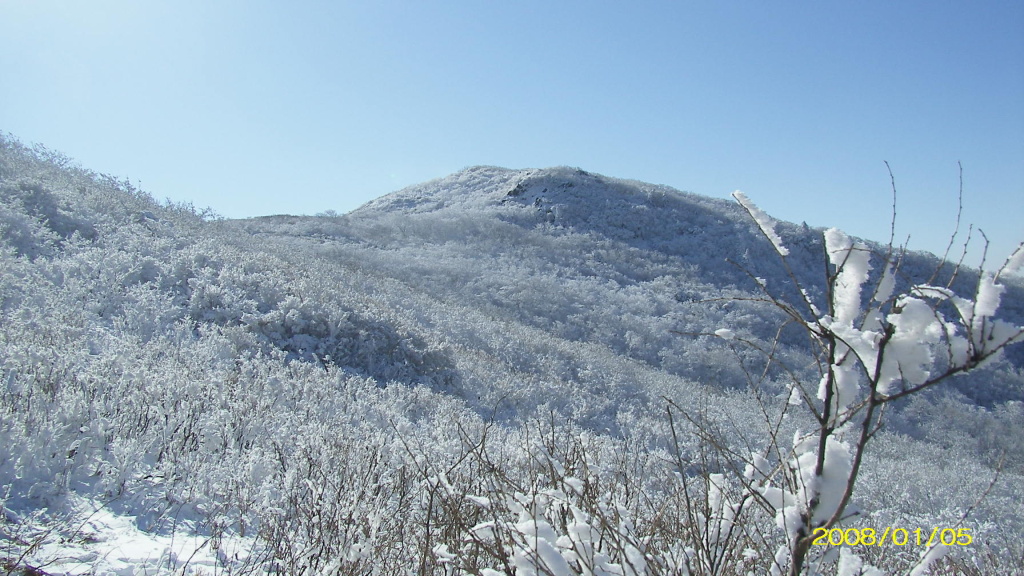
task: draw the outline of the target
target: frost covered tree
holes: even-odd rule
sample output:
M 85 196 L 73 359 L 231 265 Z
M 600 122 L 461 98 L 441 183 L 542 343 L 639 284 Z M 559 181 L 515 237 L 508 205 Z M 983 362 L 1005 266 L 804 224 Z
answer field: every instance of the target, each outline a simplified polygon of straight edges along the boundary
M 772 574 L 803 575 L 816 551 L 812 547 L 815 536 L 857 515 L 851 503 L 869 442 L 882 429 L 884 409 L 892 402 L 922 392 L 954 376 L 971 371 L 995 359 L 1007 346 L 1024 340 L 1024 328 L 996 318 L 1004 288 L 999 279 L 1024 267 L 1024 243 L 994 273 L 981 271 L 973 296 L 959 296 L 947 285 L 901 281 L 899 252 L 891 242 L 885 252 L 877 255 L 866 245 L 833 228 L 822 233 L 828 265 L 826 291 L 821 303 L 790 273 L 796 298 L 785 298 L 779 289 L 759 280 L 761 300 L 780 310 L 805 332 L 816 353 L 818 380 L 809 382 L 790 368 L 789 400 L 777 418 L 799 409 L 811 415 L 812 428 L 798 431 L 790 442 L 775 431 L 761 450 L 748 456 L 742 480 L 745 501 L 752 498 L 774 514 L 777 528 L 785 534 L 784 542 L 775 555 Z M 789 251 L 775 229 L 775 222 L 738 190 L 733 195 L 770 243 L 788 271 Z M 847 576 L 883 573 L 844 549 L 837 565 L 838 575 Z M 950 549 L 935 542 L 924 550 L 912 574 L 920 573 Z M 750 340 L 744 342 L 765 352 L 769 362 L 777 362 L 770 349 Z M 730 341 L 737 336 L 725 327 L 714 334 Z

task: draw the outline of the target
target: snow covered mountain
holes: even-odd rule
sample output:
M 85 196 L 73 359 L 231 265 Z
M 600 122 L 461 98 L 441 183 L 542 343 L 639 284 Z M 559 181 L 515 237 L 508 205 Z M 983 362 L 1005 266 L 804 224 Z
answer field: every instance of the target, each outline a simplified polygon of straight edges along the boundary
M 323 260 L 374 270 L 433 297 L 539 330 L 561 341 L 599 343 L 617 355 L 693 381 L 743 388 L 747 382 L 738 365 L 712 356 L 705 340 L 691 336 L 725 324 L 762 338 L 773 338 L 782 319 L 771 309 L 745 300 L 759 295 L 753 274 L 784 295 L 792 296 L 788 273 L 749 217 L 736 203 L 679 192 L 666 187 L 609 178 L 566 167 L 538 170 L 513 170 L 491 167 L 472 167 L 450 176 L 390 194 L 341 217 L 271 217 L 228 223 L 254 235 L 286 238 L 288 242 L 313 242 Z M 790 247 L 789 267 L 818 298 L 824 298 L 822 231 L 784 223 L 779 228 Z M 1018 376 L 1003 374 L 992 379 L 958 382 L 960 391 L 983 405 L 1024 399 L 1024 388 Z M 923 253 L 907 253 L 902 266 L 908 275 L 927 276 L 937 269 L 948 276 L 953 267 Z M 1024 319 L 1024 299 L 1019 285 L 1012 285 L 1003 308 L 1009 319 Z M 967 291 L 978 281 L 976 271 L 960 274 L 954 286 Z M 1024 351 L 1012 350 L 1010 365 L 1024 366 Z M 783 338 L 787 353 L 800 354 L 800 344 Z
M 631 547 L 606 552 L 609 573 L 682 573 L 688 552 L 654 544 L 673 539 L 659 516 L 678 504 L 675 475 L 706 455 L 709 429 L 729 448 L 755 444 L 764 433 L 764 406 L 786 400 L 792 377 L 814 382 L 821 376 L 805 332 L 764 301 L 761 285 L 783 298 L 801 298 L 792 276 L 823 310 L 828 306 L 822 231 L 783 223 L 776 228 L 791 251 L 785 268 L 753 220 L 738 204 L 564 167 L 538 170 L 475 167 L 379 198 L 348 214 L 221 220 L 186 206 L 160 204 L 125 181 L 98 176 L 45 149 L 29 150 L 7 136 L 0 143 L 0 381 L 0 484 L 5 514 L 0 535 L 0 560 L 5 569 L 61 573 L 251 573 L 530 573 L 511 556 L 506 571 L 486 561 L 487 542 L 501 541 L 495 493 L 515 499 L 556 480 L 619 505 L 645 539 L 644 571 L 628 572 Z M 1021 557 L 1010 535 L 1024 530 L 1024 517 L 1014 505 L 1024 493 L 1024 356 L 1019 345 L 983 369 L 892 406 L 856 493 L 869 525 L 950 526 L 988 490 L 967 521 L 984 544 L 961 556 L 984 564 Z M 903 289 L 935 274 L 943 284 L 955 267 L 926 254 L 907 253 L 901 263 Z M 1024 325 L 1024 286 L 1013 276 L 1006 278 L 1000 317 Z M 744 569 L 761 569 L 772 561 L 751 541 Z M 979 272 L 960 270 L 952 289 L 971 294 Z M 790 436 L 810 421 L 794 413 L 775 429 Z M 668 417 L 669 405 L 692 409 L 686 422 Z M 759 349 L 733 345 L 741 339 L 771 348 L 771 363 Z M 582 518 L 598 518 L 569 492 L 569 498 Z M 492 521 L 493 538 L 478 535 Z M 731 340 L 714 335 L 727 326 Z

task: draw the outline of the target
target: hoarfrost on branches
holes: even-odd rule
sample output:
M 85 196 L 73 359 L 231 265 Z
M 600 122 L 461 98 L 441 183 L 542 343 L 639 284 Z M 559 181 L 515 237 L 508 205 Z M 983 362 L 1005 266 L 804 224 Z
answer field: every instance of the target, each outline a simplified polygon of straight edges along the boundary
M 738 190 L 731 194 L 743 207 L 751 216 L 762 232 L 771 242 L 777 252 L 781 255 L 785 256 L 789 254 L 789 250 L 783 245 L 781 237 L 775 232 L 775 221 L 767 214 L 759 208 L 742 192 Z
M 796 308 L 767 293 L 768 299 L 789 316 L 797 318 L 819 347 L 820 373 L 815 405 L 806 400 L 801 383 L 792 383 L 787 406 L 807 406 L 818 423 L 817 429 L 797 434 L 788 450 L 774 434 L 763 454 L 779 454 L 790 474 L 770 474 L 764 455 L 753 454 L 744 473 L 747 488 L 775 511 L 777 525 L 787 536 L 789 547 L 779 550 L 773 573 L 786 569 L 791 576 L 802 574 L 808 557 L 814 554 L 811 543 L 815 530 L 828 529 L 842 522 L 852 497 L 867 444 L 882 426 L 881 413 L 886 403 L 934 385 L 950 376 L 971 370 L 997 356 L 1008 344 L 1024 339 L 1024 328 L 996 318 L 1005 288 L 998 276 L 1020 267 L 1019 249 L 996 274 L 981 272 L 973 299 L 960 296 L 948 288 L 916 284 L 895 297 L 898 262 L 892 259 L 892 247 L 882 261 L 882 273 L 869 300 L 862 293 L 871 273 L 871 250 L 864 242 L 856 242 L 834 227 L 823 232 L 825 252 L 833 271 L 828 276 L 829 314 L 821 314 L 799 281 L 792 279 L 811 316 L 800 315 Z M 789 252 L 774 231 L 774 222 L 738 191 L 733 194 L 785 262 Z M 836 569 L 839 575 L 882 573 L 844 549 Z M 915 576 L 947 551 L 945 546 L 928 550 L 911 573 Z M 712 483 L 711 494 L 720 494 L 722 477 Z M 944 352 L 945 362 L 936 361 L 939 352 Z M 727 328 L 715 332 L 724 338 Z

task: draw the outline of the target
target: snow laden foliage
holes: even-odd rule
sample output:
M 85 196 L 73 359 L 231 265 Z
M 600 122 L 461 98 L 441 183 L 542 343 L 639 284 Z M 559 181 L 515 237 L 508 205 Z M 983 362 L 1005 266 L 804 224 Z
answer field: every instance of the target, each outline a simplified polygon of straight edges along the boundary
M 565 168 L 522 170 L 476 167 L 378 199 L 350 214 L 229 221 L 191 206 L 157 202 L 124 179 L 96 175 L 51 151 L 3 136 L 0 150 L 0 574 L 649 574 L 762 574 L 785 571 L 800 529 L 841 513 L 843 526 L 968 527 L 976 544 L 949 552 L 929 569 L 956 573 L 1013 573 L 1024 521 L 1018 505 L 1024 495 L 1023 362 L 1014 347 L 986 357 L 1009 327 L 1024 322 L 1021 285 L 1012 274 L 986 275 L 964 269 L 948 284 L 950 266 L 913 253 L 884 265 L 877 246 L 805 227 L 774 223 L 785 259 L 759 233 L 767 219 L 751 219 L 741 205 Z M 909 573 L 929 551 L 909 547 L 809 551 L 803 573 Z M 857 425 L 868 407 L 860 405 L 875 380 L 858 358 L 874 358 L 885 419 L 872 419 L 871 451 L 858 451 Z M 914 374 L 957 368 L 969 373 L 940 388 Z M 856 509 L 830 489 L 856 473 Z M 906 347 L 891 365 L 882 345 Z M 824 421 L 835 427 L 824 442 L 814 435 Z M 918 341 L 931 341 L 930 355 L 921 355 Z
M 774 248 L 780 255 L 785 256 L 789 255 L 789 250 L 784 246 L 782 240 L 775 231 L 775 221 L 763 211 L 751 202 L 747 196 L 742 192 L 738 190 L 733 192 L 733 196 L 742 207 L 747 211 L 757 224 L 762 233 L 768 238 Z
M 952 376 L 972 370 L 1001 354 L 1008 345 L 1024 339 L 1024 327 L 996 318 L 1004 286 L 995 280 L 1008 269 L 980 274 L 973 299 L 959 296 L 947 288 L 924 284 L 912 285 L 906 293 L 894 295 L 892 277 L 899 268 L 891 248 L 882 258 L 883 273 L 869 299 L 862 294 L 869 280 L 871 252 L 866 244 L 854 241 L 837 229 L 824 231 L 825 251 L 832 267 L 828 280 L 828 314 L 823 314 L 807 300 L 790 305 L 765 290 L 766 297 L 803 326 L 818 348 L 819 384 L 813 398 L 800 379 L 792 381 L 791 403 L 812 413 L 817 425 L 797 432 L 791 444 L 774 434 L 768 446 L 753 454 L 744 475 L 744 485 L 775 511 L 778 528 L 784 531 L 788 541 L 779 551 L 773 571 L 799 575 L 820 553 L 811 547 L 820 530 L 842 525 L 858 514 L 849 508 L 869 440 L 883 427 L 882 410 L 893 401 L 925 390 Z M 740 193 L 736 197 L 784 259 L 789 253 L 780 247 L 772 223 Z M 952 546 L 935 543 L 926 548 L 910 574 L 924 574 L 930 565 L 947 554 Z M 857 556 L 845 550 L 837 566 L 837 574 L 883 573 L 879 568 L 862 566 Z M 777 456 L 778 466 L 768 473 L 767 457 Z

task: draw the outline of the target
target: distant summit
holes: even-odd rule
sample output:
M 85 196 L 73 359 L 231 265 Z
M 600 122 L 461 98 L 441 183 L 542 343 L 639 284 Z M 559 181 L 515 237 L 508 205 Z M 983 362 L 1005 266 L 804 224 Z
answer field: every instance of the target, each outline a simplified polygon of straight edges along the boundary
M 741 227 L 748 232 L 755 232 L 742 211 L 733 202 L 687 193 L 665 186 L 608 177 L 569 167 L 515 170 L 490 166 L 474 166 L 444 177 L 406 188 L 369 202 L 350 214 L 356 218 L 385 213 L 421 214 L 455 210 L 490 213 L 496 216 L 524 222 L 546 223 L 579 231 L 589 231 L 620 239 L 667 239 L 681 234 L 696 233 L 713 226 Z
M 570 167 L 514 170 L 490 166 L 476 166 L 383 196 L 346 215 L 346 220 L 362 229 L 372 226 L 380 232 L 389 227 L 399 228 L 408 241 L 423 240 L 438 241 L 445 238 L 441 230 L 454 226 L 453 219 L 461 222 L 460 238 L 474 228 L 486 234 L 494 230 L 492 222 L 503 222 L 527 231 L 540 227 L 555 235 L 586 235 L 595 241 L 610 242 L 639 250 L 628 258 L 634 262 L 668 258 L 676 260 L 674 266 L 698 266 L 704 279 L 720 285 L 739 285 L 750 280 L 740 269 L 727 263 L 731 260 L 738 263 L 758 261 L 772 270 L 778 263 L 749 218 L 734 202 L 683 192 L 667 186 L 609 177 Z M 799 226 L 783 224 L 780 229 L 808 259 L 817 271 L 820 261 L 819 234 Z
M 636 181 L 613 178 L 566 166 L 538 169 L 512 169 L 490 166 L 473 166 L 447 176 L 405 188 L 369 202 L 353 212 L 354 215 L 366 210 L 398 210 L 412 212 L 428 212 L 447 207 L 480 208 L 503 206 L 517 203 L 524 206 L 560 206 L 578 205 L 587 212 L 617 205 L 665 204 L 665 199 L 673 196 L 735 215 L 740 214 L 732 202 L 685 193 L 669 187 Z

